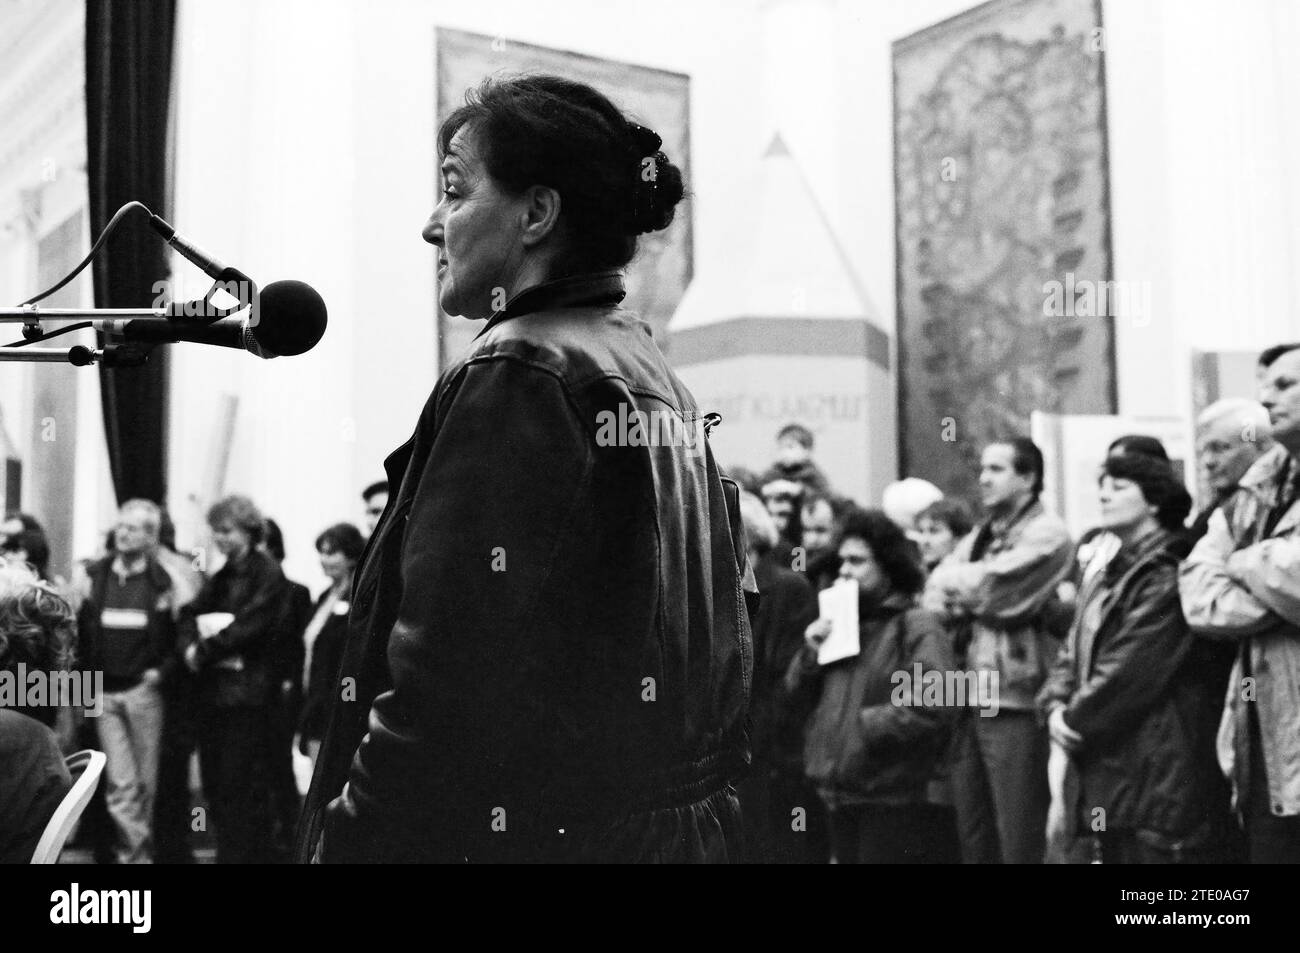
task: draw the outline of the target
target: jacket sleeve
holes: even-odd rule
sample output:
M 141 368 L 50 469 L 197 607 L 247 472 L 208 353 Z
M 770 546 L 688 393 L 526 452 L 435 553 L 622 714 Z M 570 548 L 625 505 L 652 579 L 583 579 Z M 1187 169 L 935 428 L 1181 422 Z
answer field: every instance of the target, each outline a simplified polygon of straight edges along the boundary
M 923 702 L 923 685 L 911 684 L 909 694 L 915 696 L 911 704 L 899 704 L 903 700 L 895 696 L 887 703 L 866 706 L 860 710 L 860 723 L 865 736 L 867 750 L 917 744 L 946 734 L 959 712 L 952 704 L 928 705 Z M 923 675 L 933 671 L 942 679 L 954 668 L 948 637 L 938 617 L 927 611 L 912 610 L 898 616 L 895 623 L 906 627 L 903 658 L 899 660 L 898 673 L 910 676 L 916 664 L 920 663 Z M 907 690 L 908 686 L 896 684 L 894 694 Z
M 1270 538 L 1232 553 L 1227 560 L 1227 570 L 1231 577 L 1240 581 L 1259 602 L 1294 626 L 1300 626 L 1300 538 Z
M 1179 590 L 1182 609 L 1193 632 L 1203 637 L 1226 640 L 1242 639 L 1269 628 L 1277 622 L 1269 607 L 1229 571 L 1229 561 L 1236 547 L 1222 506 L 1210 518 L 1207 531 L 1184 562 L 1180 571 Z M 1243 564 L 1244 575 L 1248 577 L 1247 566 Z
M 980 562 L 958 567 L 957 584 L 962 592 L 962 599 L 975 617 L 987 623 L 1010 624 L 1039 613 L 1056 594 L 1057 587 L 1069 574 L 1073 560 L 1073 548 L 1065 528 L 1054 520 L 1037 518 L 1027 524 L 1016 543 L 1007 550 Z
M 1174 565 L 1159 565 L 1138 582 L 1118 630 L 1096 646 L 1090 673 L 1075 692 L 1064 713 L 1065 724 L 1083 736 L 1085 747 L 1131 729 L 1160 700 L 1192 649 L 1193 641 L 1180 610 Z
M 251 596 L 234 613 L 235 619 L 220 632 L 209 638 L 199 640 L 197 644 L 197 657 L 201 665 L 237 654 L 257 640 L 273 636 L 285 595 L 286 580 L 281 570 L 268 560 L 260 563 Z M 214 610 L 210 608 L 201 608 L 195 615 Z M 201 601 L 197 598 L 188 609 Z
M 968 590 L 971 577 L 968 570 L 974 537 L 979 530 L 971 530 L 955 547 L 930 573 L 919 603 L 923 608 L 944 616 L 959 596 Z
M 532 695 L 538 622 L 533 611 L 551 576 L 553 563 L 592 480 L 594 464 L 591 442 L 559 379 L 510 357 L 469 365 L 439 428 L 412 501 L 401 558 L 403 593 L 387 649 L 393 688 L 375 700 L 343 793 L 327 807 L 321 858 L 328 862 L 361 862 L 396 857 L 456 856 L 463 837 L 489 831 L 503 789 L 509 789 L 511 764 L 502 760 L 522 731 L 517 702 Z M 484 487 L 502 487 L 488 500 L 479 495 Z

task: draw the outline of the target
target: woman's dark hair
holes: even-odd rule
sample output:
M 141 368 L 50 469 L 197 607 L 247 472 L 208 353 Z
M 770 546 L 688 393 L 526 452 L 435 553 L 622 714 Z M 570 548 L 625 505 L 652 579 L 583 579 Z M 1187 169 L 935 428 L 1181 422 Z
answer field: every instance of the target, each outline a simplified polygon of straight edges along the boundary
M 529 75 L 508 79 L 489 79 L 466 94 L 466 104 L 452 112 L 441 125 L 438 134 L 439 156 L 446 155 L 455 133 L 470 125 L 475 145 L 490 175 L 504 190 L 517 194 L 534 185 L 553 188 L 560 195 L 560 219 L 565 250 L 555 261 L 551 277 L 622 268 L 635 256 L 638 234 L 667 228 L 684 193 L 682 173 L 662 151 L 659 135 L 629 120 L 606 96 L 586 84 L 551 75 Z
M 1175 531 L 1182 527 L 1191 508 L 1191 497 L 1169 463 L 1147 455 L 1136 453 L 1129 453 L 1107 458 L 1102 467 L 1102 476 L 1125 480 L 1137 484 L 1146 502 L 1157 507 L 1156 521 L 1166 530 Z
M 954 498 L 946 498 L 936 501 L 919 512 L 916 517 L 916 524 L 925 519 L 944 524 L 955 538 L 961 539 L 969 533 L 973 525 L 973 520 L 970 510 L 961 500 Z
M 1121 454 L 1146 456 L 1157 460 L 1168 461 L 1169 459 L 1166 449 L 1160 439 L 1147 435 L 1132 434 L 1122 436 L 1113 441 L 1108 448 L 1107 456 Z
M 5 552 L 11 553 L 21 550 L 25 552 L 27 561 L 36 571 L 42 580 L 47 578 L 50 551 L 46 536 L 42 531 L 26 529 L 7 538 L 0 547 Z
M 286 555 L 282 530 L 278 524 L 273 518 L 267 517 L 265 521 L 265 546 L 268 553 L 279 562 L 283 562 Z
M 317 538 L 315 543 L 317 551 L 339 552 L 347 559 L 354 562 L 359 560 L 366 542 L 360 531 L 354 524 L 344 522 L 332 525 L 322 532 Z
M 5 522 L 16 520 L 20 522 L 24 530 L 44 533 L 44 529 L 41 523 L 32 515 L 24 512 L 16 511 L 9 511 L 4 518 Z
M 837 540 L 836 549 L 847 538 L 861 539 L 869 548 L 875 560 L 888 578 L 893 590 L 913 596 L 923 588 L 926 576 L 919 562 L 914 545 L 900 528 L 879 509 L 855 509 L 847 514 Z

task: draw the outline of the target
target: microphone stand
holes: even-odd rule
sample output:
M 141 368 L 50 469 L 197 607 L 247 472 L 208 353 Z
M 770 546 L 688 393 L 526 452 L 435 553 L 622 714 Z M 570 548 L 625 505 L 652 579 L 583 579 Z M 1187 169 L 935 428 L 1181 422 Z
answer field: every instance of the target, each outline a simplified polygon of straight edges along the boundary
M 140 366 L 148 360 L 149 349 L 130 345 L 108 344 L 101 349 L 80 345 L 64 348 L 0 347 L 0 362 L 69 363 L 75 366 L 87 366 L 98 363 L 108 366 Z M 104 319 L 168 318 L 167 309 L 76 309 L 56 308 L 44 309 L 29 305 L 21 308 L 0 310 L 0 323 L 22 323 L 24 337 L 35 338 L 42 335 L 40 322 L 73 323 Z
M 256 285 L 235 269 L 227 269 L 222 278 L 242 278 L 235 294 L 230 283 L 217 280 L 202 299 L 158 308 L 39 308 L 31 304 L 16 308 L 0 308 L 0 323 L 22 323 L 24 337 L 30 340 L 43 338 L 41 322 L 80 323 L 107 320 L 153 319 L 167 320 L 179 325 L 205 325 L 254 305 L 257 293 Z M 110 343 L 101 348 L 76 345 L 66 348 L 0 347 L 0 362 L 69 363 L 75 366 L 87 366 L 98 363 L 108 366 L 130 367 L 143 365 L 156 345 Z M 222 308 L 213 303 L 212 298 L 218 290 L 225 290 L 239 301 L 238 307 Z M 111 338 L 117 336 L 105 331 L 105 336 Z

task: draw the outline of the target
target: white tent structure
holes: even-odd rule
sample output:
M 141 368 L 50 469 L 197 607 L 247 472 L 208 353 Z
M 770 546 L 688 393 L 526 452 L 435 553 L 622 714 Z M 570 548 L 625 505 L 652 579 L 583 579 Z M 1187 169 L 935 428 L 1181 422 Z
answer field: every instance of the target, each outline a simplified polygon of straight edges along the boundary
M 702 411 L 717 411 L 724 418 L 713 439 L 714 452 L 722 466 L 742 465 L 760 471 L 770 464 L 777 430 L 789 422 L 805 424 L 817 437 L 814 457 L 837 491 L 865 502 L 876 500 L 885 485 L 896 478 L 895 394 L 891 369 L 892 344 L 798 165 L 778 133 L 744 181 L 737 182 L 739 197 L 714 248 L 703 250 L 698 271 L 669 326 L 668 358 L 695 395 Z

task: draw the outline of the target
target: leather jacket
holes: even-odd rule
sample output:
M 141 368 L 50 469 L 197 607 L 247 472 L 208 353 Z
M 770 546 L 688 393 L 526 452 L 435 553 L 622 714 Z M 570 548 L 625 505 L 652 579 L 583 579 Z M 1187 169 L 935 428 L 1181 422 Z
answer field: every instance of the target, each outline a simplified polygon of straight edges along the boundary
M 262 707 L 271 702 L 274 685 L 274 639 L 288 583 L 274 558 L 255 548 L 237 563 L 230 559 L 206 582 L 193 600 L 181 609 L 178 624 L 180 645 L 196 645 L 198 668 L 196 684 L 200 702 L 215 707 Z M 211 638 L 199 639 L 197 616 L 215 612 L 233 613 L 235 621 Z
M 319 858 L 327 862 L 737 859 L 740 820 L 732 783 L 748 759 L 746 715 L 753 655 L 741 573 L 719 472 L 702 432 L 694 400 L 670 369 L 643 321 L 621 308 L 622 278 L 614 272 L 549 282 L 522 292 L 492 317 L 465 357 L 441 376 L 410 439 L 384 463 L 393 493 L 358 567 L 339 686 L 299 831 L 299 860 L 311 858 L 323 827 Z

